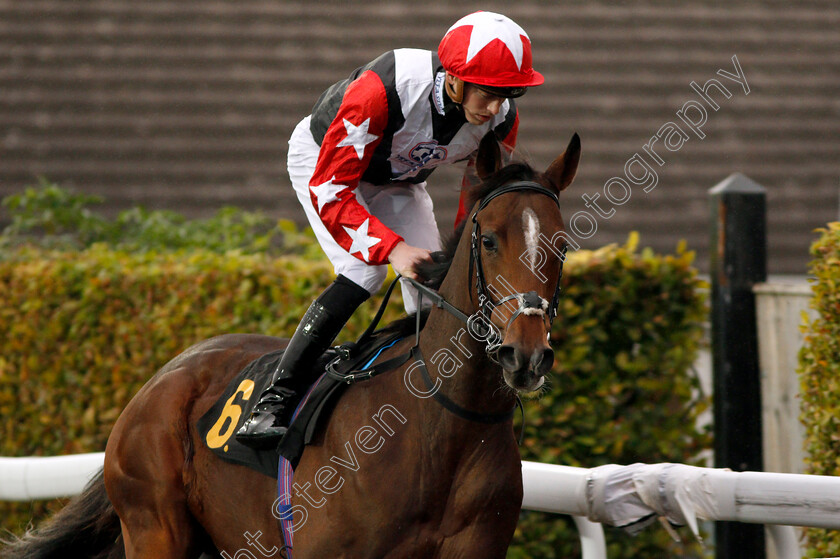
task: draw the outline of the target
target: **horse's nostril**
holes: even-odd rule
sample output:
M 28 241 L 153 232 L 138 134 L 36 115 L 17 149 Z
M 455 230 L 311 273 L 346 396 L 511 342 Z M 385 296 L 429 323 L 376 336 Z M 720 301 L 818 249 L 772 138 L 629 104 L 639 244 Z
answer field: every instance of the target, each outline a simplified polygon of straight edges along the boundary
M 553 364 L 554 356 L 553 350 L 550 348 L 545 348 L 541 350 L 539 349 L 534 351 L 531 357 L 530 362 L 532 370 L 539 376 L 545 375 L 551 368 Z
M 508 371 L 518 371 L 524 363 L 524 360 L 521 352 L 511 345 L 502 345 L 498 351 L 498 359 L 503 368 Z

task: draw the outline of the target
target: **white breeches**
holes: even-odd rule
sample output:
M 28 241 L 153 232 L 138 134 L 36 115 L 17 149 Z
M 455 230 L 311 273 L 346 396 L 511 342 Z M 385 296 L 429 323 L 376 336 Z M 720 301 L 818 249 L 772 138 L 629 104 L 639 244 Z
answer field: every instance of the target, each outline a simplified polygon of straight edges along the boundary
M 311 201 L 309 185 L 315 169 L 320 148 L 314 140 L 309 129 L 310 116 L 298 123 L 290 139 L 287 164 L 291 182 L 317 240 L 334 267 L 335 273 L 343 275 L 372 293 L 379 291 L 387 275 L 387 265 L 370 265 L 350 254 L 336 242 L 326 228 Z M 400 182 L 382 186 L 361 182 L 356 190 L 357 201 L 386 226 L 405 239 L 407 244 L 433 251 L 440 250 L 440 238 L 434 214 L 433 201 L 426 190 L 425 183 L 415 184 Z M 401 282 L 404 305 L 408 313 L 416 310 L 417 293 L 405 282 Z

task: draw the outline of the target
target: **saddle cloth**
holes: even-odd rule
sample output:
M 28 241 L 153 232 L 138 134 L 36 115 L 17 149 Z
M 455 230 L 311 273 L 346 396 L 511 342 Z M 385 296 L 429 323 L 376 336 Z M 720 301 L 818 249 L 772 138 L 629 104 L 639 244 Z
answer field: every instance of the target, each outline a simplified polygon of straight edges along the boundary
M 208 448 L 224 461 L 248 467 L 275 479 L 278 473 L 278 460 L 281 455 L 295 468 L 306 446 L 311 442 L 321 422 L 329 417 L 335 403 L 348 384 L 326 374 L 326 366 L 338 356 L 338 351 L 331 347 L 315 365 L 323 373 L 303 398 L 290 427 L 277 449 L 255 450 L 236 441 L 235 433 L 249 416 L 261 393 L 267 386 L 284 350 L 274 351 L 261 356 L 250 363 L 230 381 L 225 390 L 214 404 L 197 422 L 198 431 Z M 337 362 L 336 370 L 343 374 L 368 368 L 383 351 L 401 339 L 398 333 L 375 338 L 363 347 L 355 348 L 350 356 Z

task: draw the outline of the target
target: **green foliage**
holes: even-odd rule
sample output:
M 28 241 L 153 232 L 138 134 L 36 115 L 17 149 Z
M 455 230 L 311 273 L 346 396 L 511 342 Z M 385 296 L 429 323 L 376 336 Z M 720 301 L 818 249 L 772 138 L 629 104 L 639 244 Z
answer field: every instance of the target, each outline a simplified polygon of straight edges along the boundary
M 262 217 L 228 209 L 205 223 L 194 223 L 168 212 L 127 211 L 111 222 L 86 210 L 92 199 L 44 186 L 3 202 L 14 218 L 0 239 L 0 330 L 7 334 L 0 338 L 0 456 L 57 455 L 103 450 L 112 425 L 127 402 L 158 368 L 194 342 L 222 333 L 252 332 L 289 336 L 312 299 L 332 280 L 333 273 L 310 234 L 299 233 L 290 222 L 271 225 Z M 696 430 L 697 417 L 708 405 L 691 370 L 701 338 L 705 311 L 690 253 L 679 247 L 675 255 L 658 256 L 647 250 L 637 251 L 635 234 L 627 244 L 571 254 L 567 263 L 559 316 L 551 336 L 557 359 L 548 390 L 540 399 L 527 401 L 523 459 L 588 467 L 609 463 L 691 461 L 710 444 L 708 434 Z M 508 557 L 513 559 L 579 556 L 577 532 L 567 517 L 525 511 Z M 608 531 L 609 557 L 697 556 L 696 547 L 673 544 L 663 530 L 651 528 L 634 538 L 617 531 Z M 1 527 L 20 533 L 31 517 L 36 522 L 61 502 L 27 504 L 0 503 Z M 377 297 L 353 317 L 339 341 L 358 337 L 379 302 Z M 402 313 L 398 296 L 390 305 L 385 322 Z
M 805 439 L 807 472 L 812 474 L 836 476 L 840 475 L 840 222 L 828 223 L 827 228 L 818 230 L 822 236 L 811 246 L 811 254 L 814 258 L 810 265 L 813 296 L 810 306 L 818 312 L 816 318 L 811 322 L 806 315 L 803 330 L 805 337 L 804 344 L 799 356 L 799 372 L 801 403 L 801 419 L 806 429 Z M 814 528 L 806 531 L 809 557 L 840 556 L 840 532 Z
M 218 334 L 248 332 L 289 337 L 309 304 L 335 276 L 329 262 L 236 253 L 218 254 L 200 250 L 159 253 L 126 253 L 98 245 L 80 252 L 43 250 L 26 247 L 6 254 L 0 262 L 0 368 L 0 456 L 61 455 L 104 450 L 111 427 L 125 405 L 156 370 L 192 344 Z M 36 518 L 43 516 L 44 505 L 0 503 L 1 528 L 20 531 L 33 513 Z M 376 296 L 351 321 L 338 340 L 356 339 L 382 298 Z M 394 320 L 402 310 L 398 295 L 383 320 Z
M 84 245 L 101 236 L 107 227 L 107 222 L 90 210 L 89 206 L 103 202 L 100 197 L 78 194 L 61 188 L 42 178 L 40 182 L 40 188 L 27 188 L 23 193 L 8 196 L 1 202 L 13 218 L 11 224 L 5 228 L 2 235 L 4 243 L 10 243 L 14 240 L 24 238 L 28 235 L 40 235 L 50 243 L 60 244 L 75 243 Z
M 46 248 L 69 250 L 87 248 L 100 242 L 116 249 L 130 251 L 166 251 L 197 248 L 222 253 L 233 249 L 248 253 L 266 253 L 278 255 L 298 254 L 311 258 L 320 258 L 320 252 L 310 231 L 301 234 L 290 221 L 275 221 L 259 213 L 248 212 L 232 207 L 221 208 L 212 218 L 191 220 L 176 212 L 161 210 L 153 211 L 138 207 L 121 212 L 111 221 L 93 211 L 90 206 L 103 203 L 101 198 L 73 192 L 42 179 L 39 188 L 28 188 L 22 193 L 8 196 L 1 202 L 11 216 L 11 224 L 0 233 L 0 249 L 30 244 Z
M 656 256 L 650 250 L 636 251 L 637 236 L 633 235 L 625 246 L 610 245 L 597 251 L 569 254 L 559 312 L 552 335 L 555 363 L 550 386 L 540 399 L 525 403 L 526 435 L 522 450 L 522 459 L 589 468 L 610 463 L 694 462 L 701 451 L 710 447 L 710 435 L 697 429 L 698 415 L 709 408 L 709 399 L 699 396 L 699 383 L 692 370 L 702 338 L 702 326 L 707 313 L 695 270 L 691 266 L 693 255 L 680 246 L 676 255 Z M 556 515 L 523 511 L 509 558 L 555 558 L 581 556 L 575 528 L 570 522 L 558 523 Z M 608 555 L 612 558 L 628 557 L 701 556 L 695 545 L 673 543 L 664 530 L 650 528 L 634 538 L 618 530 L 607 530 Z M 693 540 L 688 531 L 684 540 Z

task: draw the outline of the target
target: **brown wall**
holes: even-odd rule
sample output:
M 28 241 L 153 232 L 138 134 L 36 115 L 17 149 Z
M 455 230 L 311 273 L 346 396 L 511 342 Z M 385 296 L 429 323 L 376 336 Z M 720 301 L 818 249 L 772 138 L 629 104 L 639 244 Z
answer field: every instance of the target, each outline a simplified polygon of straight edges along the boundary
M 840 8 L 834 0 L 792 3 L 730 2 L 655 3 L 557 2 L 336 2 L 245 0 L 126 1 L 0 0 L 0 196 L 16 192 L 42 175 L 60 184 L 106 196 L 111 212 L 137 203 L 203 216 L 228 203 L 300 220 L 301 215 L 285 174 L 286 140 L 296 122 L 306 114 L 322 89 L 385 50 L 400 46 L 435 48 L 441 35 L 458 17 L 479 8 L 506 12 L 528 31 L 535 46 L 535 66 L 546 75 L 546 84 L 522 98 L 521 149 L 537 166 L 545 166 L 576 131 L 582 136 L 584 155 L 578 179 L 566 196 L 565 216 L 585 209 L 580 194 L 602 194 L 607 179 L 624 175 L 624 163 L 637 152 L 651 162 L 642 147 L 667 121 L 682 123 L 675 114 L 688 100 L 701 100 L 689 85 L 716 78 L 731 91 L 731 99 L 714 92 L 720 110 L 709 110 L 702 141 L 695 134 L 677 151 L 657 150 L 663 159 L 656 188 L 649 193 L 635 185 L 630 198 L 608 218 L 597 218 L 598 232 L 583 245 L 590 248 L 625 239 L 629 230 L 641 231 L 643 244 L 670 251 L 682 237 L 700 252 L 698 265 L 706 267 L 708 189 L 734 172 L 744 173 L 768 189 L 771 273 L 804 273 L 813 229 L 837 218 L 840 171 Z M 457 193 L 457 174 L 447 170 L 431 177 L 442 229 L 448 229 Z M 733 72 L 732 55 L 739 60 L 751 92 L 715 73 L 720 69 Z

